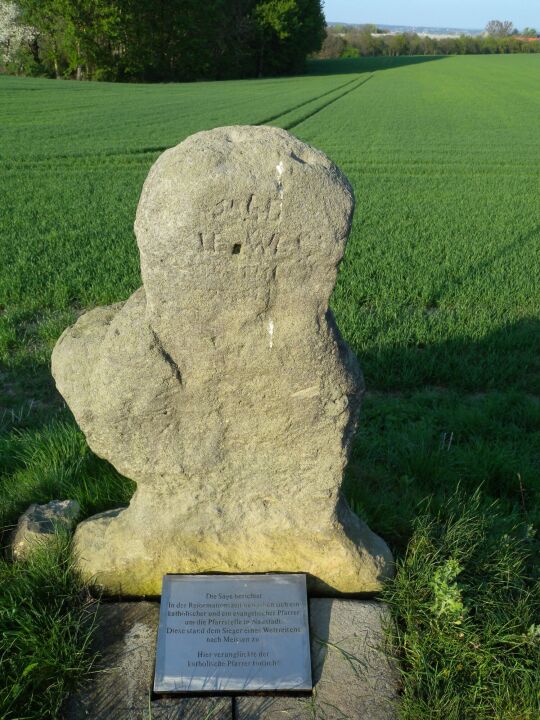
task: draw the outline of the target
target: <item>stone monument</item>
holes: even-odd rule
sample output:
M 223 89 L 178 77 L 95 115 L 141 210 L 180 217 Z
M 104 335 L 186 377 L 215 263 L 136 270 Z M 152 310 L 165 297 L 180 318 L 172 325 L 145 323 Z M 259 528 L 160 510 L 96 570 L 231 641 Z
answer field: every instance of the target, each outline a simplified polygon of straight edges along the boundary
M 349 181 L 325 155 L 280 129 L 271 127 L 231 126 L 198 133 L 160 155 L 146 179 L 137 211 L 135 231 L 140 252 L 143 284 L 126 302 L 89 311 L 63 333 L 54 350 L 52 364 L 55 380 L 94 452 L 138 484 L 130 506 L 96 515 L 77 526 L 74 543 L 81 573 L 115 595 L 159 595 L 165 573 L 208 573 L 305 572 L 318 590 L 343 593 L 374 592 L 391 572 L 392 560 L 387 545 L 351 512 L 340 492 L 348 448 L 355 429 L 363 383 L 355 357 L 341 337 L 328 305 L 350 227 L 354 202 Z

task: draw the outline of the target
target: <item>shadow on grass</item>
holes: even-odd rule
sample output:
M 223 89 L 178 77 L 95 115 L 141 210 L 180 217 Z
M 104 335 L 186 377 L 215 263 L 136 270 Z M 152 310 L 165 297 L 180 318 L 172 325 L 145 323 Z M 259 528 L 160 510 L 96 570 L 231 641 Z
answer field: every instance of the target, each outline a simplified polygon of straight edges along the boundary
M 395 57 L 379 56 L 375 57 L 344 58 L 321 60 L 311 60 L 307 61 L 306 74 L 318 76 L 342 74 L 355 74 L 371 72 L 388 69 L 393 69 L 401 67 L 448 59 L 448 56 L 401 56 Z
M 50 371 L 50 367 L 45 363 L 30 361 L 19 361 L 12 367 L 0 364 L 0 434 L 16 428 L 23 429 L 31 427 L 38 427 L 51 420 L 61 412 L 65 404 L 55 387 Z
M 374 346 L 361 350 L 355 349 L 366 378 L 368 390 L 384 392 L 414 391 L 429 387 L 437 387 L 469 393 L 485 392 L 495 390 L 504 392 L 510 390 L 540 395 L 540 319 L 529 317 L 516 322 L 507 324 L 479 339 L 465 337 L 430 343 L 412 335 L 407 344 Z M 425 310 L 435 324 L 439 308 L 430 308 Z
M 83 517 L 117 506 L 128 504 L 136 486 L 132 481 L 123 477 L 106 461 L 93 454 L 65 402 L 57 390 L 50 369 L 50 362 L 32 356 L 30 349 L 26 357 L 20 346 L 17 355 L 9 365 L 0 364 L 0 550 L 5 547 L 18 516 L 32 503 L 46 503 L 54 499 L 74 499 L 79 502 Z
M 388 540 L 398 553 L 405 549 L 421 502 L 431 496 L 439 508 L 458 487 L 471 496 L 480 486 L 482 499 L 488 504 L 498 500 L 504 513 L 520 522 L 536 526 L 540 524 L 540 323 L 537 318 L 526 318 L 516 323 L 508 324 L 478 340 L 464 339 L 409 347 L 396 346 L 364 353 L 361 359 L 368 387 L 346 477 L 346 493 L 355 511 Z M 377 392 L 372 379 L 377 375 L 385 390 Z

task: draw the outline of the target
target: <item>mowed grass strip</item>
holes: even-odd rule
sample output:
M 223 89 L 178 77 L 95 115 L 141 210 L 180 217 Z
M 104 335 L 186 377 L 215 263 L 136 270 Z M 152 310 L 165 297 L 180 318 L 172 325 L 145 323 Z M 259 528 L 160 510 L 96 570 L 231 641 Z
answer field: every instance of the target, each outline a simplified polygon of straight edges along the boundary
M 277 124 L 327 152 L 344 170 L 355 187 L 357 206 L 353 230 L 332 303 L 341 330 L 360 358 L 368 389 L 361 424 L 347 473 L 347 492 L 355 510 L 389 541 L 400 559 L 398 578 L 389 590 L 398 632 L 395 641 L 403 666 L 404 718 L 538 718 L 538 679 L 526 661 L 538 652 L 540 590 L 534 567 L 540 511 L 540 356 L 539 309 L 540 148 L 538 130 L 540 57 L 377 58 L 313 64 L 307 78 L 147 87 L 0 78 L 0 189 L 0 383 L 0 525 L 9 526 L 29 502 L 69 496 L 81 500 L 86 515 L 127 501 L 134 486 L 93 456 L 53 388 L 49 367 L 50 352 L 61 331 L 84 309 L 125 299 L 141 282 L 132 224 L 142 181 L 160 151 L 198 130 L 236 122 Z M 63 661 L 35 674 L 22 647 L 4 679 L 2 711 L 6 717 L 47 717 L 38 697 L 54 676 L 63 679 L 46 698 L 51 709 L 74 678 Z M 46 603 L 40 601 L 24 648 L 32 647 L 50 620 Z M 64 605 L 73 622 L 84 616 L 86 599 L 78 590 Z M 25 574 L 9 574 L 11 597 Z M 497 588 L 497 602 L 487 605 L 486 587 Z M 7 613 L 1 631 L 17 634 Z M 463 609 L 464 632 L 450 608 Z M 57 576 L 60 554 L 50 569 L 51 584 Z M 488 667 L 497 658 L 497 673 L 490 683 Z M 0 589 L 0 610 L 12 606 Z M 466 556 L 465 549 L 473 535 L 475 551 Z M 35 698 L 23 716 L 23 699 Z M 19 673 L 15 698 L 10 688 Z

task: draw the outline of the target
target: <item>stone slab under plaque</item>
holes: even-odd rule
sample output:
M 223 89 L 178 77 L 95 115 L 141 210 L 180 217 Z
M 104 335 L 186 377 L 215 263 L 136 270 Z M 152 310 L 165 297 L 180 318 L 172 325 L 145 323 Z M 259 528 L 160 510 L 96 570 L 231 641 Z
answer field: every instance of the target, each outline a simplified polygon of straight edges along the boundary
M 325 598 L 311 598 L 310 603 L 311 642 L 314 691 L 310 697 L 256 696 L 235 697 L 233 720 L 397 720 L 400 684 L 398 667 L 385 638 L 384 626 L 391 621 L 387 607 L 375 601 L 340 600 Z
M 89 609 L 88 621 L 96 626 L 90 651 L 101 654 L 92 671 L 68 699 L 60 716 L 65 720 L 235 720 L 366 720 L 398 720 L 400 686 L 398 666 L 385 642 L 384 625 L 391 621 L 389 611 L 381 602 L 311 598 L 309 602 L 312 667 L 314 688 L 312 695 L 292 697 L 279 693 L 269 693 L 264 696 L 235 694 L 237 696 L 152 695 L 159 609 L 158 602 L 120 602 L 96 604 Z
M 154 693 L 243 693 L 267 691 L 285 691 L 308 692 L 312 689 L 309 628 L 305 574 L 260 574 L 256 575 L 166 575 L 163 580 L 154 684 Z
M 88 623 L 95 628 L 92 639 L 90 651 L 99 655 L 92 671 L 66 700 L 60 716 L 64 720 L 204 720 L 233 720 L 232 697 L 152 697 L 152 688 L 159 609 L 158 602 L 95 603 L 88 611 Z

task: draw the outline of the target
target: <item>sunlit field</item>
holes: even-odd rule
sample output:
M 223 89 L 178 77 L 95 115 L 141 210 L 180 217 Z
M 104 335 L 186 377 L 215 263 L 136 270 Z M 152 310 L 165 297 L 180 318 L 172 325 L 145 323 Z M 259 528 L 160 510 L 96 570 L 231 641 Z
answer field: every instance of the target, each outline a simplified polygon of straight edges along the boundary
M 62 330 L 86 309 L 126 299 L 141 283 L 137 249 L 132 228 L 138 197 L 148 169 L 161 152 L 196 131 L 229 124 L 279 125 L 326 152 L 347 174 L 357 195 L 353 229 L 331 303 L 339 326 L 361 361 L 368 390 L 347 476 L 347 492 L 354 510 L 388 541 L 401 563 L 396 583 L 388 592 L 398 627 L 396 645 L 403 667 L 404 718 L 533 720 L 539 716 L 540 594 L 532 563 L 540 511 L 540 55 L 433 57 L 313 61 L 306 77 L 167 85 L 128 85 L 0 77 L 0 525 L 8 529 L 29 503 L 69 497 L 80 500 L 85 516 L 129 501 L 134 486 L 90 452 L 50 377 L 50 352 Z M 0 563 L 0 717 L 55 717 L 64 693 L 86 668 L 77 618 L 87 596 L 69 580 L 68 553 L 64 547 L 27 570 Z M 56 629 L 65 655 L 40 643 L 45 617 Z M 437 604 L 445 592 L 457 602 L 449 616 Z M 45 578 L 54 576 L 66 591 L 59 600 Z

